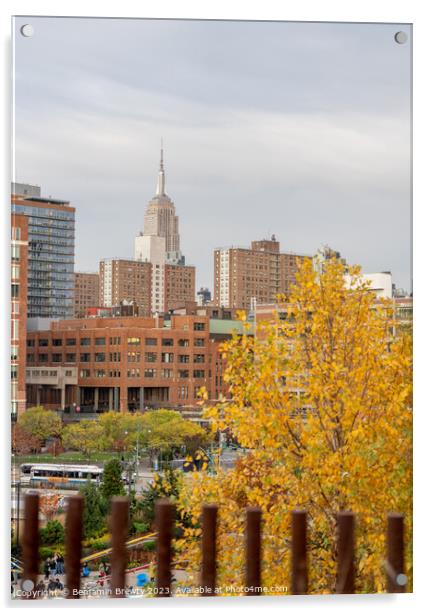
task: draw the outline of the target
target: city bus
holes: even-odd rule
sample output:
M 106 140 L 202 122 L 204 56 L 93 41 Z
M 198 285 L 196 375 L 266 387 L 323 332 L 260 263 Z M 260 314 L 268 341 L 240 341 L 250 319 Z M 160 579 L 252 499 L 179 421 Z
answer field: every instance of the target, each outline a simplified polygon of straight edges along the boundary
M 95 465 L 79 465 L 45 464 L 33 464 L 30 473 L 30 486 L 35 487 L 51 488 L 55 487 L 63 489 L 77 489 L 86 483 L 89 478 L 92 483 L 99 484 L 104 470 Z

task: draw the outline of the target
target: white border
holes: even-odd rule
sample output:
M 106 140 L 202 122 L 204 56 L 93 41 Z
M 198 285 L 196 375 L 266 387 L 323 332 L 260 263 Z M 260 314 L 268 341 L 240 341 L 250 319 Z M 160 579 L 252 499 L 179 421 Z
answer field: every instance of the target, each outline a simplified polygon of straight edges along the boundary
M 320 597 L 252 600 L 248 599 L 216 600 L 184 600 L 154 605 L 128 602 L 126 608 L 182 613 L 196 610 L 214 612 L 221 610 L 245 609 L 252 614 L 265 607 L 278 612 L 301 614 L 312 610 L 324 614 L 383 613 L 397 614 L 426 613 L 429 602 L 427 595 L 430 572 L 429 510 L 427 506 L 430 478 L 429 444 L 431 411 L 427 385 L 427 352 L 430 347 L 428 320 L 430 279 L 428 272 L 430 227 L 426 223 L 431 202 L 429 188 L 430 180 L 429 145 L 430 141 L 429 118 L 431 107 L 429 87 L 430 29 L 428 2 L 424 0 L 325 0 L 280 1 L 274 0 L 238 2 L 223 0 L 205 2 L 196 0 L 134 1 L 129 0 L 96 2 L 80 0 L 69 1 L 26 1 L 2 2 L 0 24 L 3 48 L 7 51 L 1 64 L 3 92 L 10 94 L 10 15 L 34 15 L 183 18 L 375 22 L 413 23 L 414 31 L 414 228 L 415 332 L 415 543 L 415 594 L 393 597 Z M 3 201 L 2 218 L 2 265 L 5 275 L 4 297 L 8 297 L 8 252 L 10 156 L 10 99 L 3 93 L 2 102 L 3 134 L 8 136 L 2 151 L 4 162 L 0 167 Z M 1 399 L 3 403 L 4 434 L 8 433 L 8 342 L 2 345 L 2 366 Z M 78 608 L 76 602 L 62 603 L 50 601 L 39 607 L 35 604 L 22 606 L 13 605 L 12 609 L 24 612 L 30 609 Z M 121 609 L 126 606 L 115 602 L 106 604 L 80 602 L 79 609 Z M 8 538 L 4 532 L 0 535 L 3 542 L 3 579 L 7 582 Z M 7 467 L 8 445 L 4 445 L 5 461 L 1 475 L 5 481 L 4 494 L 8 495 Z M 7 302 L 2 303 L 3 332 L 9 332 Z M 2 511 L 6 518 L 3 528 L 7 528 L 7 497 Z M 3 597 L 8 598 L 8 584 Z

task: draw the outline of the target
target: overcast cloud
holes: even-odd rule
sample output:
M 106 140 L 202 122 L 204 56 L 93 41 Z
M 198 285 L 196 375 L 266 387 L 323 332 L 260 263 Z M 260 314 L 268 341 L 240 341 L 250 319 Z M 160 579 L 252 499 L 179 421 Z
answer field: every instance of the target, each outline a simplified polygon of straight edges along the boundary
M 181 246 L 187 262 L 197 266 L 197 284 L 212 287 L 214 247 L 247 244 L 275 232 L 283 250 L 312 254 L 325 242 L 341 252 L 350 263 L 360 263 L 366 273 L 391 269 L 396 285 L 410 290 L 410 26 L 383 25 L 117 20 L 62 18 L 16 18 L 15 30 L 30 22 L 36 31 L 31 39 L 17 34 L 15 46 L 16 180 L 42 185 L 42 194 L 70 200 L 76 208 L 76 270 L 97 271 L 100 257 L 132 257 L 134 237 L 142 227 L 145 207 L 155 192 L 161 135 L 164 139 L 167 191 L 175 203 L 180 220 Z M 401 29 L 409 33 L 409 43 L 396 45 L 393 34 Z

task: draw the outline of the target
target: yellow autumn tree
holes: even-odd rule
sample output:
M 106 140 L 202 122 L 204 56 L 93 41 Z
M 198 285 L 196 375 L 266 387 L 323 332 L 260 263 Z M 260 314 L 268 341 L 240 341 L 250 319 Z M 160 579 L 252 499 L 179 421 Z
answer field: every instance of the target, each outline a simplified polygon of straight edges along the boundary
M 350 268 L 350 284 L 346 283 L 343 264 L 333 258 L 319 275 L 308 260 L 301 267 L 289 299 L 268 322 L 256 323 L 255 336 L 236 336 L 223 347 L 227 368 L 224 377 L 230 388 L 230 397 L 205 410 L 214 430 L 228 430 L 248 452 L 239 458 L 233 469 L 212 475 L 197 473 L 183 485 L 178 502 L 180 508 L 194 524 L 186 529 L 177 547 L 188 568 L 190 580 L 196 582 L 200 566 L 200 511 L 203 503 L 219 503 L 218 562 L 218 582 L 219 586 L 244 584 L 244 547 L 245 507 L 261 506 L 263 517 L 262 585 L 270 587 L 275 585 L 290 588 L 290 512 L 297 507 L 308 511 L 309 563 L 309 593 L 334 593 L 336 566 L 336 513 L 343 509 L 357 513 L 356 540 L 357 592 L 382 592 L 385 587 L 385 534 L 387 513 L 394 511 L 405 514 L 407 574 L 411 584 L 412 469 L 411 337 L 403 333 L 393 337 L 393 312 L 390 300 L 378 300 L 361 277 L 359 267 Z

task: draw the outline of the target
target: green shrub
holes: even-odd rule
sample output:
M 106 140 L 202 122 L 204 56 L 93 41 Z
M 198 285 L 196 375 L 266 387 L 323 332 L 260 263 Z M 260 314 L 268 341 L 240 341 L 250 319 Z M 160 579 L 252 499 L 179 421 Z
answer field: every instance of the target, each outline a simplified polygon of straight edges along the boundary
M 145 533 L 149 531 L 150 526 L 147 522 L 141 521 L 134 521 L 132 524 L 132 533 L 137 534 L 141 534 Z
M 45 527 L 40 529 L 40 541 L 41 545 L 45 545 L 61 544 L 64 542 L 65 534 L 64 528 L 61 523 L 57 520 L 49 520 Z
M 47 558 L 51 558 L 54 555 L 55 551 L 54 549 L 47 547 L 43 546 L 39 548 L 39 556 L 41 561 L 45 561 Z
M 154 540 L 150 540 L 143 544 L 142 549 L 144 551 L 154 551 L 156 547 L 156 543 Z

